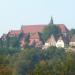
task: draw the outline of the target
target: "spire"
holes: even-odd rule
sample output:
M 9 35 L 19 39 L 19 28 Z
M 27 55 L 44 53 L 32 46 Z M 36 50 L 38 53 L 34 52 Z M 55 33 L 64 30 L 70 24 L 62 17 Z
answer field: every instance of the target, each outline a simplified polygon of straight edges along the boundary
M 53 21 L 53 17 L 51 17 L 50 24 L 54 24 Z

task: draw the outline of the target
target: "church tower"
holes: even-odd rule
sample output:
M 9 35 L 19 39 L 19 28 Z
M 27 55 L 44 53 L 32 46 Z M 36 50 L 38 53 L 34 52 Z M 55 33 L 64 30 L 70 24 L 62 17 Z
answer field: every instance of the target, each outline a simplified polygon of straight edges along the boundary
M 53 18 L 52 16 L 49 24 L 55 24 L 53 22 Z

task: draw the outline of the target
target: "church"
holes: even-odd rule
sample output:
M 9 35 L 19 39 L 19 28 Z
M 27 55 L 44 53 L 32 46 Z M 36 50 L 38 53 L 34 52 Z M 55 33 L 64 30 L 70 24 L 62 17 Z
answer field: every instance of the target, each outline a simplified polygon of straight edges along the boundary
M 61 31 L 62 35 L 66 36 L 68 31 L 69 31 L 65 25 L 63 24 L 54 24 L 52 16 L 49 24 L 45 24 L 31 25 L 22 25 L 20 30 L 13 30 L 9 31 L 7 35 L 11 37 L 16 36 L 16 37 L 19 36 L 20 33 L 23 33 L 23 35 L 20 40 L 21 46 L 24 47 L 26 43 L 25 44 L 25 39 L 28 34 L 30 35 L 29 41 L 29 45 L 32 46 L 33 46 L 34 42 L 35 43 L 35 47 L 43 47 L 41 46 L 45 43 L 41 37 L 41 34 L 46 27 L 50 24 L 52 24 L 53 26 L 53 24 L 58 26 L 58 27 Z

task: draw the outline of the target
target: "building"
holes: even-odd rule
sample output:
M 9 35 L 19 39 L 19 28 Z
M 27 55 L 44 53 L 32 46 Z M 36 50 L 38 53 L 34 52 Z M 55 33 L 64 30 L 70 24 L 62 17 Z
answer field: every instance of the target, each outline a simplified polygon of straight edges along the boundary
M 28 34 L 24 34 L 22 33 L 19 41 L 20 41 L 21 48 L 22 46 L 24 48 L 26 45 L 25 39 L 27 38 Z
M 43 45 L 42 49 L 47 49 L 47 48 L 52 46 L 56 46 L 56 40 L 54 36 L 55 35 L 51 35 L 49 39 L 45 42 L 45 45 Z
M 52 46 L 54 46 L 58 48 L 63 48 L 68 45 L 69 39 L 68 41 L 68 37 L 64 37 L 63 35 L 58 35 L 60 36 L 54 37 L 52 34 L 50 38 L 48 38 L 48 39 L 43 46 L 42 49 L 46 49 Z
M 70 40 L 69 44 L 71 47 L 75 46 L 75 36 L 74 34 Z
M 17 37 L 21 32 L 21 30 L 12 30 L 8 32 L 8 36 L 12 37 L 15 36 Z
M 38 47 L 36 48 L 41 48 L 43 44 L 43 41 L 41 37 L 40 33 L 30 33 L 30 35 L 29 42 L 30 40 L 29 45 L 31 46 Z
M 57 24 L 59 29 L 60 29 L 61 32 L 64 37 L 66 37 L 68 32 L 69 32 L 69 31 L 65 25 L 63 24 Z
M 36 33 L 41 32 L 39 33 L 43 32 L 43 30 L 49 25 L 47 24 L 39 24 L 37 25 L 22 25 L 20 30 L 12 30 L 8 32 L 8 35 L 11 36 L 18 36 L 20 34 L 18 33 L 22 33 L 21 32 L 26 34 L 27 32 L 27 34 L 30 33 Z M 63 24 L 54 24 L 52 16 L 51 19 L 49 23 L 49 24 L 53 25 L 57 25 L 63 35 L 66 36 L 68 31 L 69 31 L 65 25 Z
M 12 30 L 8 32 L 8 36 L 12 37 L 12 36 L 18 36 L 20 33 L 23 33 L 23 36 L 21 37 L 20 42 L 21 43 L 21 46 L 24 46 L 25 45 L 25 38 L 26 38 L 26 34 L 30 34 L 30 37 L 29 40 L 30 40 L 30 42 L 29 45 L 35 44 L 34 43 L 36 43 L 36 45 L 39 45 L 42 44 L 42 41 L 40 40 L 40 36 L 39 33 L 42 33 L 44 29 L 48 26 L 48 24 L 39 24 L 39 25 L 22 25 L 20 30 Z M 67 33 L 69 31 L 64 24 L 55 24 L 53 23 L 53 18 L 51 17 L 51 19 L 49 24 L 52 24 L 53 25 L 54 24 L 54 25 L 57 25 L 58 27 L 59 28 L 62 34 L 63 35 L 66 37 L 67 36 Z M 52 46 L 52 45 L 55 46 L 55 43 L 56 43 L 56 38 L 53 35 L 46 41 L 45 45 L 47 45 L 48 46 L 49 45 L 49 46 Z M 54 41 L 53 41 L 54 40 Z M 37 42 L 37 43 L 36 42 Z
M 3 34 L 1 37 L 1 40 L 5 41 L 7 38 L 7 34 Z
M 65 43 L 62 36 L 61 35 L 57 41 L 56 46 L 57 48 L 61 47 L 59 48 L 64 48 L 65 47 Z

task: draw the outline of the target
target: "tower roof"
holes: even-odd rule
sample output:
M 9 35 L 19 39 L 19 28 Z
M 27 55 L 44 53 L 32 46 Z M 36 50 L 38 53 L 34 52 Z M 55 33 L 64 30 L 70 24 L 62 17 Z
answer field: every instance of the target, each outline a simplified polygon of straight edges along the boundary
M 53 21 L 53 17 L 51 17 L 50 24 L 54 24 Z

